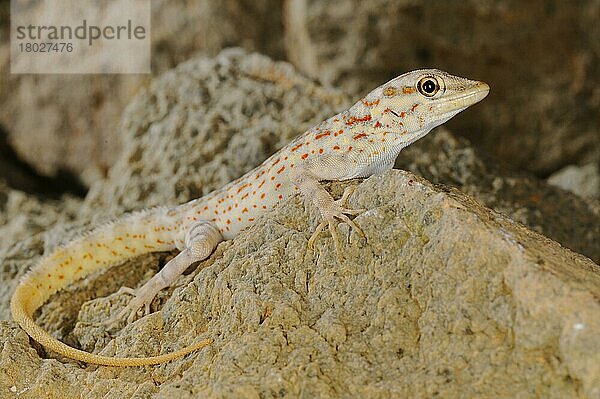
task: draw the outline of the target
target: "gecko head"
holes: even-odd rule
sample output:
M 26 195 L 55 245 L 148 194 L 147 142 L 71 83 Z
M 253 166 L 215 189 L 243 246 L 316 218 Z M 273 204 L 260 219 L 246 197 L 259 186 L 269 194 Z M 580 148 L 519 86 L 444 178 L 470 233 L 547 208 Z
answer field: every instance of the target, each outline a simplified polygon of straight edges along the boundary
M 444 123 L 451 118 L 468 107 L 480 101 L 486 97 L 490 89 L 486 83 L 455 76 L 443 71 L 435 69 L 423 69 L 406 73 L 377 88 L 365 98 L 364 104 L 369 104 L 375 99 L 381 99 L 377 105 L 380 120 L 382 125 L 391 127 L 394 132 L 402 136 L 404 141 L 409 143 L 423 136 L 435 127 Z

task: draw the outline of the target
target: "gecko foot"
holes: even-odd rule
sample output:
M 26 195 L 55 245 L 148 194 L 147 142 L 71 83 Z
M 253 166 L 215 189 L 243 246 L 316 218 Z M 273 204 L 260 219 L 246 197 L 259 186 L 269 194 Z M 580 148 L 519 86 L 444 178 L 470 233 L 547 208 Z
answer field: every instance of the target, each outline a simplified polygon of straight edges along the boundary
M 108 326 L 115 326 L 123 317 L 127 316 L 127 322 L 132 323 L 137 315 L 139 310 L 143 307 L 145 316 L 150 313 L 150 305 L 155 296 L 160 290 L 155 288 L 155 284 L 151 284 L 152 278 L 150 281 L 140 288 L 136 290 L 129 287 L 121 287 L 116 294 L 125 294 L 132 295 L 133 297 L 125 308 L 121 310 L 118 314 L 108 319 L 104 324 Z
M 344 259 L 341 250 L 337 233 L 335 229 L 338 219 L 346 223 L 364 238 L 366 237 L 361 228 L 351 219 L 346 215 L 356 215 L 365 211 L 365 209 L 349 209 L 344 206 L 348 198 L 352 193 L 356 187 L 346 187 L 341 198 L 337 200 L 332 200 L 331 203 L 326 205 L 319 209 L 324 219 L 318 226 L 308 241 L 308 247 L 313 250 L 314 246 L 314 243 L 322 230 L 327 226 L 333 239 L 335 249 L 337 256 L 340 261 Z

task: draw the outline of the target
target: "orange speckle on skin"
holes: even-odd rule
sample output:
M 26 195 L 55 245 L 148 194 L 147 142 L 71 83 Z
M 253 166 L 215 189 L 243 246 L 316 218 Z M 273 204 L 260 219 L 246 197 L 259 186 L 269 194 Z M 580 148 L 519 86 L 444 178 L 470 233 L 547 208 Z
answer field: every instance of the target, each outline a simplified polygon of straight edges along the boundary
M 361 122 L 365 122 L 371 120 L 371 115 L 368 114 L 362 117 L 349 117 L 345 124 L 349 126 L 355 123 Z
M 405 94 L 411 94 L 416 92 L 416 89 L 413 87 L 409 86 L 405 86 L 404 88 L 403 86 L 402 93 Z
M 378 121 L 377 121 L 374 126 L 375 128 L 379 128 L 381 125 L 382 124 Z
M 248 208 L 246 206 L 244 209 L 243 207 L 242 213 L 244 213 L 248 212 Z
M 334 150 L 338 150 L 341 148 L 337 145 L 336 145 L 334 146 L 333 147 Z
M 64 275 L 58 275 L 58 279 L 62 280 L 66 277 Z
M 242 200 L 246 199 L 249 195 L 249 193 L 244 194 L 241 198 Z
M 340 130 L 334 133 L 334 137 L 338 137 L 336 136 L 343 134 L 344 130 L 343 132 L 343 129 L 340 129 Z
M 397 91 L 398 90 L 394 87 L 387 87 L 384 91 L 384 95 L 388 96 L 392 96 L 396 95 Z
M 285 170 L 285 166 L 283 166 L 275 173 L 279 174 L 281 173 Z
M 270 180 L 273 181 L 275 178 L 275 176 L 271 176 Z
M 301 156 L 302 159 L 306 159 L 309 155 L 310 154 L 306 153 Z
M 348 147 L 348 151 L 350 151 L 354 148 L 351 146 L 350 146 Z
M 260 196 L 261 199 L 264 199 L 265 195 L 265 193 L 262 193 Z
M 208 206 L 204 206 L 203 209 L 204 211 L 205 209 L 205 211 L 209 209 Z
M 324 152 L 323 148 L 320 148 L 318 152 L 320 153 L 318 154 L 322 154 Z
M 249 218 L 248 221 L 250 222 L 252 222 L 256 219 L 252 218 Z
M 415 103 L 415 105 L 414 103 L 411 109 L 412 112 L 416 111 L 414 110 L 420 105 L 418 104 Z
M 262 205 L 262 209 L 266 209 L 268 208 L 264 205 Z
M 316 134 L 314 138 L 317 140 L 323 137 L 329 136 L 332 133 L 328 130 L 323 133 L 317 135 Z
M 290 150 L 293 152 L 300 148 L 303 144 L 304 143 L 299 143 L 299 144 L 291 148 Z
M 363 132 L 359 134 L 354 136 L 353 139 L 356 140 L 360 139 L 364 137 L 367 137 L 367 134 L 364 132 Z
M 376 105 L 378 105 L 380 101 L 381 100 L 377 99 L 375 100 L 370 102 L 366 100 L 364 100 L 362 101 L 365 106 L 370 107 Z
M 227 219 L 226 222 L 226 224 L 231 224 L 231 220 L 229 219 Z
M 257 208 L 257 205 L 255 204 L 253 204 L 253 208 Z
M 277 183 L 275 187 L 277 189 L 279 189 L 281 187 L 281 183 Z
M 278 194 L 278 199 L 280 199 L 280 201 L 283 197 L 284 196 L 280 194 L 279 196 Z

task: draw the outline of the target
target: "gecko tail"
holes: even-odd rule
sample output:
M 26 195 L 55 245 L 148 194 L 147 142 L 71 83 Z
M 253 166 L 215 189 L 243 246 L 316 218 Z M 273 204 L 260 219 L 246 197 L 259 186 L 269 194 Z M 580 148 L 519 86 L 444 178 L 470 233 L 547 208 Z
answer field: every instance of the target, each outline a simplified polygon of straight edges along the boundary
M 167 208 L 158 207 L 148 210 L 134 213 L 118 221 L 104 225 L 61 246 L 42 258 L 35 267 L 24 276 L 16 288 L 11 299 L 10 307 L 13 318 L 34 340 L 53 351 L 70 358 L 89 363 L 112 366 L 136 366 L 156 364 L 169 361 L 187 354 L 209 344 L 211 340 L 203 340 L 183 349 L 162 355 L 147 357 L 120 358 L 97 355 L 73 348 L 59 341 L 35 323 L 33 315 L 53 294 L 70 284 L 102 269 L 107 269 L 128 259 L 150 252 L 172 250 L 175 246 L 173 239 L 178 227 L 173 218 L 169 216 Z
M 159 364 L 170 361 L 188 354 L 211 344 L 214 340 L 210 339 L 201 340 L 182 349 L 156 356 L 142 357 L 113 357 L 100 355 L 87 352 L 69 346 L 55 338 L 42 328 L 36 324 L 31 315 L 26 312 L 23 304 L 27 302 L 27 298 L 22 296 L 27 294 L 27 290 L 17 290 L 13 296 L 11 302 L 11 311 L 14 319 L 27 333 L 32 338 L 37 342 L 47 348 L 68 358 L 87 363 L 109 366 L 120 367 L 130 367 Z

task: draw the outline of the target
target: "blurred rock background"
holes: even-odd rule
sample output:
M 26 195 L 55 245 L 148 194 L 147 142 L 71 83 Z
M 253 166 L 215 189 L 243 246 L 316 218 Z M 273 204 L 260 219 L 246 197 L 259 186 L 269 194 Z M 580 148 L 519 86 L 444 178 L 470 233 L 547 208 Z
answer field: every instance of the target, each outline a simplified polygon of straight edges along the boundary
M 570 165 L 591 168 L 598 174 L 597 162 L 600 156 L 600 2 L 593 0 L 535 0 L 526 2 L 481 0 L 428 2 L 424 0 L 324 1 L 296 0 L 229 0 L 218 2 L 203 0 L 173 2 L 153 0 L 153 73 L 158 74 L 197 54 L 214 55 L 224 47 L 237 46 L 260 52 L 278 60 L 287 60 L 308 76 L 324 84 L 340 87 L 356 98 L 373 87 L 405 71 L 421 67 L 436 67 L 489 82 L 493 90 L 484 105 L 448 123 L 450 130 L 468 139 L 483 156 L 493 158 L 513 170 L 530 172 L 543 179 Z M 116 159 L 122 146 L 117 127 L 123 108 L 141 87 L 147 84 L 151 76 L 95 75 L 9 75 L 8 28 L 8 1 L 2 1 L 0 16 L 2 26 L 0 52 L 0 125 L 7 142 L 19 157 L 43 176 L 72 175 L 88 185 L 105 175 Z M 6 178 L 11 171 L 3 166 L 1 174 Z

